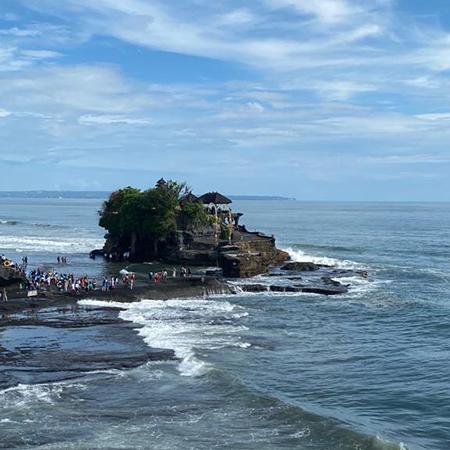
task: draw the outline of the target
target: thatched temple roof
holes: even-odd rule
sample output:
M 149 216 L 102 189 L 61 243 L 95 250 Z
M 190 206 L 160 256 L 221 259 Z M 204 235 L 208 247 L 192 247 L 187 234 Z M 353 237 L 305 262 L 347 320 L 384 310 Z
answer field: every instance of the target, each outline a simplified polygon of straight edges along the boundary
M 199 197 L 198 200 L 202 202 L 204 204 L 208 204 L 212 203 L 216 205 L 218 205 L 229 204 L 233 202 L 230 199 L 223 195 L 217 192 L 208 192 Z

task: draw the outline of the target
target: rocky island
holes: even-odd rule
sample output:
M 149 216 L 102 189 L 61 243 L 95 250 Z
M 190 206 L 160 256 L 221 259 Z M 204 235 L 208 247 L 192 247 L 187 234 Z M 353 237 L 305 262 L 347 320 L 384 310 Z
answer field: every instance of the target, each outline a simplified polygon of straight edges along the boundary
M 202 266 L 213 266 L 221 268 L 224 276 L 228 278 L 246 278 L 265 273 L 273 266 L 278 266 L 289 259 L 289 254 L 276 248 L 274 237 L 258 232 L 251 232 L 239 223 L 242 213 L 233 211 L 230 207 L 231 200 L 218 192 L 209 192 L 197 198 L 185 184 L 160 179 L 154 188 L 143 191 L 129 187 L 113 192 L 100 210 L 100 225 L 107 230 L 105 247 L 101 250 L 94 253 L 104 255 L 109 260 L 139 262 L 158 260 L 166 263 Z

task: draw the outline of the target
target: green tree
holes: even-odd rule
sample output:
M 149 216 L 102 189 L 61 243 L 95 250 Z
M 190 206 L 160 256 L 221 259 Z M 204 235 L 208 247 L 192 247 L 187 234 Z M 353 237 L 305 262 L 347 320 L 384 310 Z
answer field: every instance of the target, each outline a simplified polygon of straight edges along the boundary
M 185 183 L 180 183 L 170 180 L 166 182 L 159 182 L 156 187 L 143 191 L 135 188 L 129 187 L 113 192 L 110 197 L 104 204 L 100 214 L 99 225 L 105 228 L 111 237 L 123 245 L 130 246 L 132 256 L 136 251 L 139 244 L 152 242 L 154 246 L 154 256 L 158 254 L 158 242 L 167 239 L 170 234 L 176 230 L 176 220 L 179 213 L 179 200 L 181 195 L 186 192 L 187 187 Z

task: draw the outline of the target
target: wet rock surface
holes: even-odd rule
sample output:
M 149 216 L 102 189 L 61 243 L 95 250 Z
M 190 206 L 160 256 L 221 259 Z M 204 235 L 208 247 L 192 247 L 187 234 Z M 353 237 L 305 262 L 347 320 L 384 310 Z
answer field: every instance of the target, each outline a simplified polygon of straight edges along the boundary
M 15 289 L 8 290 L 8 302 L 0 302 L 0 327 L 3 321 L 9 321 L 8 316 L 14 313 L 22 311 L 36 311 L 46 308 L 61 308 L 76 305 L 77 301 L 86 298 L 94 298 L 100 300 L 119 302 L 124 303 L 138 301 L 142 299 L 153 299 L 164 300 L 174 298 L 203 297 L 213 294 L 222 294 L 231 293 L 227 284 L 221 279 L 214 276 L 208 277 L 193 276 L 189 278 L 169 278 L 160 283 L 144 283 L 132 290 L 125 288 L 119 288 L 105 292 L 98 290 L 76 294 L 60 293 L 56 291 L 48 291 L 40 293 L 37 297 L 25 298 L 26 292 Z
M 360 277 L 367 278 L 367 272 L 348 269 L 339 269 L 329 266 L 316 264 L 312 262 L 288 262 L 281 267 L 263 276 L 258 277 L 250 281 L 241 280 L 243 281 L 232 283 L 237 294 L 239 291 L 257 293 L 271 292 L 278 293 L 311 293 L 328 296 L 335 295 L 340 295 L 349 292 L 350 285 L 341 281 L 340 278 L 353 277 Z
M 135 326 L 119 319 L 116 310 L 101 308 L 97 310 L 78 306 L 74 308 L 41 309 L 38 313 L 24 313 L 14 314 L 9 317 L 9 326 L 5 326 L 5 322 L 0 322 L 0 376 L 0 388 L 3 389 L 20 384 L 32 384 L 59 381 L 81 377 L 93 372 L 133 368 L 149 362 L 175 359 L 171 350 L 152 349 L 144 343 L 135 330 Z
M 292 286 L 270 285 L 260 285 L 256 284 L 246 285 L 241 285 L 240 288 L 245 292 L 258 292 L 297 293 L 301 292 L 308 293 L 313 293 L 325 295 L 334 295 L 343 294 L 348 292 L 348 288 L 346 286 L 339 284 L 340 285 L 328 286 L 306 286 L 298 285 Z
M 319 270 L 322 267 L 327 267 L 325 266 L 316 264 L 312 262 L 289 262 L 284 265 L 280 268 L 283 270 L 301 272 L 310 272 Z

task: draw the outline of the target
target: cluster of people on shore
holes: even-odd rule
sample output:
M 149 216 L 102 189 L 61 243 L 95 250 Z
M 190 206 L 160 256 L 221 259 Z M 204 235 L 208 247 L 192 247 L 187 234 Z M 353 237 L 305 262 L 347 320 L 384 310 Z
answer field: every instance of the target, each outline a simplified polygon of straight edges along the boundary
M 162 281 L 167 279 L 169 275 L 169 273 L 167 269 L 163 269 L 162 271 L 158 272 L 149 272 L 148 275 L 149 281 L 152 283 L 158 283 Z M 192 276 L 192 272 L 190 268 L 181 267 L 180 269 L 180 273 L 181 277 L 186 278 L 190 277 Z M 175 266 L 172 270 L 172 278 L 177 278 L 177 269 Z
M 156 272 L 149 272 L 148 276 L 151 283 L 156 283 L 156 284 L 162 281 L 162 280 L 166 280 L 168 276 L 168 274 L 167 270 L 162 270 L 164 271 Z
M 68 293 L 77 294 L 83 292 L 88 292 L 95 291 L 99 289 L 104 292 L 121 287 L 125 287 L 130 289 L 134 288 L 136 277 L 135 273 L 129 273 L 123 276 L 120 284 L 120 278 L 114 275 L 108 276 L 104 276 L 101 282 L 101 288 L 97 279 L 86 276 L 77 277 L 72 273 L 67 274 L 37 269 L 30 272 L 27 277 L 26 288 L 29 291 L 35 291 L 40 292 L 55 289 L 62 293 Z
M 20 265 L 7 258 L 5 255 L 0 255 L 0 262 L 1 267 L 12 269 L 19 271 L 23 280 L 20 284 L 20 289 L 24 289 L 28 291 L 28 296 L 36 295 L 41 292 L 50 291 L 74 294 L 99 290 L 105 292 L 119 288 L 123 288 L 134 289 L 136 282 L 136 274 L 123 269 L 119 275 L 111 275 L 105 276 L 98 282 L 96 278 L 92 278 L 87 275 L 81 276 L 77 276 L 73 273 L 63 273 L 54 269 L 38 268 L 27 272 L 28 257 L 24 256 Z M 148 275 L 149 282 L 157 284 L 165 280 L 169 277 L 175 278 L 179 277 L 186 278 L 190 278 L 192 274 L 191 268 L 182 267 L 178 268 L 164 269 L 157 272 L 149 272 Z M 63 256 L 57 256 L 56 260 L 58 264 L 67 264 L 67 257 Z M 7 297 L 6 290 L 0 291 L 0 301 L 6 301 Z
M 109 277 L 103 277 L 102 286 L 101 291 L 106 292 L 120 287 L 120 280 L 118 276 L 113 275 Z M 134 287 L 136 278 L 136 273 L 128 272 L 122 275 L 122 286 L 130 289 L 131 291 Z
M 77 277 L 72 273 L 59 273 L 55 271 L 45 271 L 39 268 L 30 272 L 26 279 L 26 289 L 29 291 L 44 291 L 52 289 L 56 289 L 60 292 L 71 293 L 75 293 L 93 291 L 97 289 L 97 283 L 96 279 L 92 279 L 87 276 Z

